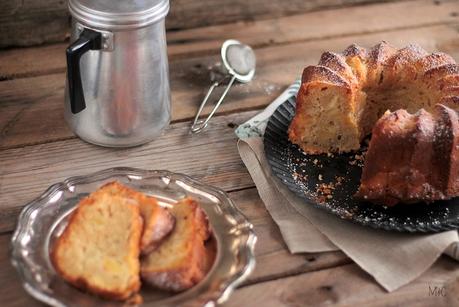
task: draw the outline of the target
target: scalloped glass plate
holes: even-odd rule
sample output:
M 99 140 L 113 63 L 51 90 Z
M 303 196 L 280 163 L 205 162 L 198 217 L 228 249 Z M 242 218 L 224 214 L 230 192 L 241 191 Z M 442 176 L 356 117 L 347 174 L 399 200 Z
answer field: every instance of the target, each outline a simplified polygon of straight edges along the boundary
M 79 200 L 105 183 L 116 180 L 145 193 L 158 198 L 162 205 L 171 206 L 184 197 L 190 196 L 198 200 L 209 219 L 217 249 L 215 261 L 207 276 L 198 284 L 185 292 L 174 294 L 142 286 L 141 294 L 145 304 L 172 306 L 187 304 L 211 306 L 225 302 L 235 288 L 253 271 L 255 260 L 253 251 L 256 239 L 252 226 L 223 191 L 201 183 L 187 176 L 166 171 L 153 171 L 129 168 L 113 168 L 85 176 L 73 177 L 50 187 L 40 196 L 25 207 L 21 212 L 16 230 L 12 238 L 11 260 L 18 273 L 27 292 L 40 301 L 55 306 L 123 306 L 122 302 L 107 301 L 79 290 L 63 281 L 56 273 L 50 261 L 49 253 L 55 239 L 61 234 L 67 223 L 69 215 L 75 208 Z

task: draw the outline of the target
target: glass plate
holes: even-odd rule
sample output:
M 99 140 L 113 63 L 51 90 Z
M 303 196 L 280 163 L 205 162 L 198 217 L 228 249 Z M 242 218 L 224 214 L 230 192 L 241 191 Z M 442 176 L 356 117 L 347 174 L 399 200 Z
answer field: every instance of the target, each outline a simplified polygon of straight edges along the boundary
M 184 292 L 175 294 L 143 287 L 141 293 L 145 304 L 152 303 L 163 306 L 174 306 L 187 304 L 212 306 L 226 301 L 235 288 L 253 271 L 255 265 L 254 250 L 256 239 L 252 226 L 223 191 L 198 182 L 187 176 L 166 171 L 153 171 L 129 168 L 113 168 L 85 176 L 73 177 L 51 186 L 40 196 L 25 207 L 21 212 L 16 230 L 12 238 L 12 264 L 17 270 L 27 292 L 40 301 L 55 306 L 122 306 L 123 302 L 107 301 L 77 289 L 62 280 L 56 273 L 51 263 L 49 255 L 54 241 L 64 230 L 70 213 L 74 210 L 79 200 L 105 183 L 116 180 L 133 188 L 155 197 L 165 206 L 172 206 L 180 199 L 190 196 L 197 200 L 208 216 L 217 250 L 215 261 L 207 276 L 199 284 Z

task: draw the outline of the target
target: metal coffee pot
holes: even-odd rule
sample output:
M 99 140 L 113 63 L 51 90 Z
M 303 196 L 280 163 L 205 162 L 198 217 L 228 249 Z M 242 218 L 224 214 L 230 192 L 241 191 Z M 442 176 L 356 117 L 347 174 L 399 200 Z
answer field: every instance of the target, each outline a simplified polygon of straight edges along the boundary
M 170 121 L 170 93 L 165 32 L 165 18 L 169 9 L 169 0 L 127 0 L 123 1 L 103 0 L 69 0 L 69 8 L 72 18 L 71 43 L 67 50 L 67 79 L 65 99 L 65 118 L 74 133 L 87 142 L 108 147 L 125 147 L 143 144 L 157 137 Z

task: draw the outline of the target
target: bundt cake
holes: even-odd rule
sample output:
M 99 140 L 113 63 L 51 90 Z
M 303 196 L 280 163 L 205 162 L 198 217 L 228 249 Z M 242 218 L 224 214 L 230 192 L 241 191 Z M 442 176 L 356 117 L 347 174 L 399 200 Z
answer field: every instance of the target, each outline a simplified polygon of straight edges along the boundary
M 441 104 L 437 104 L 432 113 L 426 112 L 423 108 L 414 114 L 410 114 L 405 110 L 398 110 L 394 112 L 388 112 L 379 119 L 372 130 L 372 136 L 366 156 L 360 186 L 356 196 L 369 201 L 389 206 L 402 202 L 408 203 L 422 201 L 430 201 L 450 198 L 459 194 L 459 118 L 457 112 Z
M 353 44 L 340 53 L 324 52 L 318 65 L 305 67 L 302 77 L 302 83 L 297 98 L 296 112 L 289 128 L 289 138 L 291 142 L 300 146 L 306 153 L 315 154 L 334 152 L 347 152 L 359 149 L 361 140 L 370 133 L 377 120 L 388 110 L 406 109 L 408 113 L 414 113 L 423 108 L 428 112 L 432 112 L 437 102 L 457 110 L 459 99 L 459 67 L 449 55 L 442 53 L 429 54 L 419 46 L 410 45 L 402 49 L 396 49 L 384 41 L 368 50 Z
M 288 131 L 290 141 L 309 154 L 317 154 L 334 152 L 341 153 L 359 149 L 362 140 L 372 132 L 368 151 L 366 155 L 360 186 L 356 196 L 363 199 L 389 206 L 402 202 L 406 203 L 447 199 L 459 195 L 459 181 L 457 174 L 459 167 L 458 141 L 459 125 L 457 111 L 459 107 L 459 66 L 449 55 L 442 53 L 429 54 L 418 45 L 410 45 L 402 49 L 396 49 L 384 41 L 368 50 L 353 44 L 340 54 L 329 52 L 323 53 L 318 65 L 306 67 L 303 72 L 301 86 L 297 96 L 296 112 Z
M 213 261 L 208 259 L 211 255 L 205 246 L 205 242 L 209 237 L 210 231 L 206 215 L 194 200 L 187 198 L 173 206 L 172 211 L 176 219 L 176 225 L 174 230 L 170 236 L 154 251 L 142 259 L 141 264 L 141 275 L 143 280 L 150 285 L 160 289 L 171 291 L 181 291 L 190 288 L 202 280 L 209 268 L 209 263 Z

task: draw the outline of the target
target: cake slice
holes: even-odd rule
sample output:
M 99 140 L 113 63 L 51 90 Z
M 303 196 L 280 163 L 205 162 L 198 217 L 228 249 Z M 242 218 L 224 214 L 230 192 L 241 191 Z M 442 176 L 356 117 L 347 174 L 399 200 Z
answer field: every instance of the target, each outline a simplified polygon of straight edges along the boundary
M 165 290 L 174 291 L 181 291 L 190 288 L 203 279 L 209 266 L 208 261 L 208 253 L 205 247 L 205 241 L 209 238 L 210 232 L 207 219 L 204 212 L 200 209 L 198 203 L 188 197 L 176 204 L 171 210 L 176 219 L 175 229 L 159 247 L 141 260 L 141 276 L 144 281 L 154 287 Z
M 324 66 L 309 66 L 304 69 L 302 77 L 302 85 L 297 95 L 296 112 L 288 130 L 289 138 L 294 144 L 298 144 L 305 152 L 315 154 L 331 151 L 338 147 L 338 152 L 345 152 L 359 147 L 360 131 L 356 121 L 355 111 L 356 105 L 347 104 L 346 101 L 361 101 L 360 92 L 352 91 L 353 85 L 340 75 L 329 68 Z
M 122 300 L 130 298 L 137 293 L 141 285 L 139 275 L 140 264 L 139 259 L 140 250 L 139 245 L 142 233 L 143 222 L 140 214 L 140 210 L 136 201 L 116 194 L 111 194 L 108 188 L 102 188 L 82 200 L 70 218 L 68 225 L 55 244 L 51 256 L 52 261 L 57 272 L 68 282 L 77 287 L 109 299 Z
M 112 195 L 119 195 L 134 200 L 138 203 L 141 215 L 144 221 L 144 228 L 140 243 L 140 249 L 142 254 L 147 254 L 157 248 L 162 241 L 172 230 L 175 224 L 175 220 L 172 214 L 167 209 L 160 206 L 155 198 L 146 195 L 123 185 L 117 182 L 113 182 L 107 184 L 99 190 L 103 192 L 106 191 Z
M 433 114 L 422 109 L 414 114 L 410 114 L 405 110 L 398 110 L 394 112 L 388 112 L 376 123 L 366 156 L 359 189 L 355 197 L 387 206 L 393 206 L 399 203 L 415 203 L 421 201 L 431 202 L 437 200 L 448 199 L 459 194 L 459 182 L 457 175 L 459 168 L 459 162 L 457 158 L 459 154 L 459 117 L 457 112 L 440 104 L 436 104 Z

